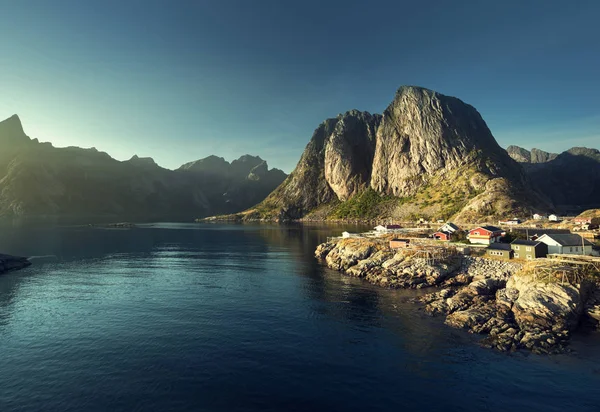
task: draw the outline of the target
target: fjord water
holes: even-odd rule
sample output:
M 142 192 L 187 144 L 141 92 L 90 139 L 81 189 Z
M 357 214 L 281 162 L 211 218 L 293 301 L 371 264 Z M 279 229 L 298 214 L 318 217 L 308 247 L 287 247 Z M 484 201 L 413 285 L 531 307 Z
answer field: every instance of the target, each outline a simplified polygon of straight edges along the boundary
M 0 411 L 337 411 L 412 410 L 479 411 L 491 410 L 598 411 L 600 406 L 600 338 L 596 335 L 576 336 L 572 346 L 577 353 L 551 357 L 499 353 L 476 346 L 477 337 L 444 326 L 441 320 L 424 316 L 417 306 L 406 301 L 417 292 L 383 290 L 324 268 L 312 257 L 315 245 L 343 229 L 306 226 L 157 224 L 128 229 L 107 229 L 84 227 L 1 228 L 0 252 L 34 256 L 32 267 L 0 276 Z

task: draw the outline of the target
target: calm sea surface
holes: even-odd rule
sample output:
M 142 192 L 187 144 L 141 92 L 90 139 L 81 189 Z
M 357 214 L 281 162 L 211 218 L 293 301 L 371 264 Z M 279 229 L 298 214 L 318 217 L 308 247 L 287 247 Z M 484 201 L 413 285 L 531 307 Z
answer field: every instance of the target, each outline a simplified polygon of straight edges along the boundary
M 419 410 L 452 411 L 600 411 L 600 334 L 580 335 L 573 340 L 575 354 L 547 357 L 522 354 L 505 355 L 476 346 L 477 337 L 444 326 L 441 319 L 424 316 L 418 307 L 405 301 L 415 292 L 383 290 L 324 268 L 312 257 L 315 246 L 327 236 L 344 230 L 297 226 L 162 224 L 144 225 L 130 230 L 67 227 L 57 228 L 0 228 L 0 252 L 33 256 L 34 266 L 0 276 L 0 411 L 402 411 Z

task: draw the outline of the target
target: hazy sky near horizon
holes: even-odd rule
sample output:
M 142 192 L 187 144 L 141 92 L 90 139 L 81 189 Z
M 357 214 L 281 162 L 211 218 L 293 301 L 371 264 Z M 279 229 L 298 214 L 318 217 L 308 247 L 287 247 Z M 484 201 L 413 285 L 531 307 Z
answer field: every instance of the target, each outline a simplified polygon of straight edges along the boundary
M 246 153 L 262 156 L 272 166 L 291 172 L 319 122 L 353 108 L 381 113 L 401 85 L 418 85 L 458 97 L 478 109 L 502 147 L 512 144 L 558 152 L 573 146 L 600 147 L 600 30 L 598 1 L 405 1 L 165 0 L 121 1 L 0 0 L 0 119 L 18 113 L 29 136 L 61 146 L 95 147 L 122 161 L 136 154 L 153 157 L 161 166 L 171 168 L 213 154 L 232 160 Z

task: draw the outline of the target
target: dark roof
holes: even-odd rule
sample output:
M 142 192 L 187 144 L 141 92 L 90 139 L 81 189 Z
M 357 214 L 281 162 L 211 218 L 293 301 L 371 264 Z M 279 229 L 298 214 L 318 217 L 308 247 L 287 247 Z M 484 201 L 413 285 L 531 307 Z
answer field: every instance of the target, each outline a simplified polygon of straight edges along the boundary
M 536 246 L 542 242 L 537 241 L 525 240 L 521 239 L 517 239 L 512 242 L 511 243 L 511 244 L 520 245 L 532 246 Z
M 507 243 L 493 243 L 489 245 L 487 249 L 498 250 L 511 250 L 511 245 Z
M 500 232 L 503 230 L 499 228 L 494 226 L 483 226 L 480 228 L 482 228 L 491 232 Z
M 549 237 L 558 243 L 563 246 L 581 246 L 583 242 L 587 246 L 591 246 L 591 243 L 580 236 L 576 234 L 545 234 Z

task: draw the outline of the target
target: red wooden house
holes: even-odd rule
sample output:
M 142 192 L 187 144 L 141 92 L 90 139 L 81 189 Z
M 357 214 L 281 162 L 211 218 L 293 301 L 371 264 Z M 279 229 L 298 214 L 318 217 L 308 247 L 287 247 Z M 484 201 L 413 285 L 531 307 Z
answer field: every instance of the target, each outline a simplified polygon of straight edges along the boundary
M 439 232 L 436 232 L 432 235 L 433 239 L 438 240 L 447 241 L 451 240 L 451 236 L 452 236 L 450 233 L 442 231 L 437 231 Z
M 470 243 L 486 244 L 488 245 L 494 243 L 499 242 L 504 234 L 503 230 L 494 226 L 483 226 L 475 228 L 469 231 L 468 240 L 469 238 Z

